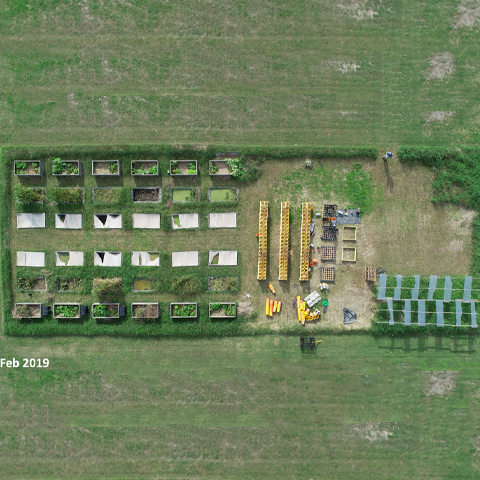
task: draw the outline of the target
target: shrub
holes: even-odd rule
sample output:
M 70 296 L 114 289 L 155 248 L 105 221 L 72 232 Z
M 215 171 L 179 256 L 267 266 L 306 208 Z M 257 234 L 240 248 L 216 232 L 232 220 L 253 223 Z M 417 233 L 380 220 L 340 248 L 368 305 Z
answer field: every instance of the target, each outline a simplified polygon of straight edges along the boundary
M 121 277 L 116 277 L 112 278 L 93 278 L 92 293 L 93 297 L 100 300 L 104 300 L 108 299 L 111 300 L 121 294 L 123 290 L 122 281 Z
M 45 192 L 43 188 L 33 188 L 25 187 L 19 184 L 14 187 L 14 194 L 17 201 L 22 204 L 38 202 L 43 202 L 45 199 Z
M 54 188 L 54 198 L 56 202 L 61 203 L 79 204 L 83 203 L 83 190 L 79 187 L 72 188 Z
M 236 158 L 228 158 L 224 160 L 232 176 L 242 182 L 248 182 L 257 179 L 261 172 L 259 165 L 261 163 L 261 159 L 258 159 L 254 157 L 245 157 L 245 155 L 241 155 L 240 157 Z
M 174 281 L 172 285 L 172 291 L 180 296 L 185 295 L 194 294 L 200 291 L 200 282 L 197 276 L 192 275 L 188 275 L 179 278 Z
M 211 165 L 210 169 L 211 175 L 212 173 L 214 175 L 218 173 L 218 166 L 216 164 L 212 162 Z

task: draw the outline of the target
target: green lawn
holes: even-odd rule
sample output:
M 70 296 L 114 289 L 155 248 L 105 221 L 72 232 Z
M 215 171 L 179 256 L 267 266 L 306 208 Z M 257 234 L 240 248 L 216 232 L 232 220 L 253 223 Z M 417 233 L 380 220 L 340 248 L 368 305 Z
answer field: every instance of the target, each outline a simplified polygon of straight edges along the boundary
M 479 393 L 477 338 L 378 339 L 368 336 L 324 336 L 316 357 L 300 354 L 298 337 L 271 337 L 198 340 L 136 340 L 105 338 L 85 339 L 0 339 L 3 358 L 49 358 L 49 369 L 0 369 L 2 419 L 0 451 L 3 479 L 76 478 L 80 479 L 201 478 L 265 478 L 394 479 L 439 478 L 478 479 L 479 457 L 478 397 Z M 445 395 L 426 396 L 432 376 L 425 371 L 454 371 L 451 388 Z
M 267 2 L 227 0 L 215 4 L 198 1 L 153 2 L 145 0 L 109 3 L 48 0 L 29 4 L 7 1 L 0 8 L 0 78 L 1 144 L 148 143 L 153 141 L 169 143 L 300 144 L 335 145 L 370 144 L 392 148 L 400 144 L 468 144 L 480 141 L 478 124 L 479 40 L 477 28 L 452 28 L 459 1 L 429 2 L 406 0 L 356 2 L 352 0 L 286 1 Z M 446 52 L 445 77 L 426 81 L 431 58 Z M 427 121 L 433 112 L 446 112 L 445 122 Z

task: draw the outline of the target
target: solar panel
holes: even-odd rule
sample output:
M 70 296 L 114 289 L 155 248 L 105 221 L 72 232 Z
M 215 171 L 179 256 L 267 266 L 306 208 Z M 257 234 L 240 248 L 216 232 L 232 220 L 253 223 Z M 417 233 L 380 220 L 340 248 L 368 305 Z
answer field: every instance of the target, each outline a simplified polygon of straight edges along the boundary
M 427 299 L 429 300 L 433 300 L 433 296 L 436 288 L 437 280 L 437 276 L 435 275 L 431 275 L 430 278 L 428 290 L 428 294 Z
M 395 275 L 396 279 L 396 287 L 394 291 L 394 295 L 393 299 L 396 300 L 400 300 L 401 296 L 401 295 L 402 275 Z
M 411 301 L 410 299 L 406 299 L 405 302 L 405 307 L 403 311 L 404 317 L 404 322 L 407 326 L 411 325 Z
M 380 274 L 379 281 L 379 285 L 377 299 L 381 300 L 385 300 L 385 296 L 387 279 L 387 274 Z

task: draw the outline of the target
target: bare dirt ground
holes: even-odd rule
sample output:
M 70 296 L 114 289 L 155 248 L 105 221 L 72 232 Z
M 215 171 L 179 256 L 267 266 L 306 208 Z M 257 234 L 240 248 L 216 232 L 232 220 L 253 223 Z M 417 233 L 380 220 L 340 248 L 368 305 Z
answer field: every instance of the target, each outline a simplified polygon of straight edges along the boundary
M 450 393 L 454 389 L 455 385 L 455 378 L 459 373 L 456 371 L 436 371 L 434 372 L 427 372 L 430 377 L 428 380 L 428 384 L 425 393 L 426 397 L 435 396 L 444 396 Z
M 454 112 L 452 111 L 435 111 L 431 112 L 425 112 L 424 114 L 424 118 L 426 123 L 436 122 L 445 123 L 453 116 Z
M 357 0 L 341 0 L 337 5 L 338 8 L 344 12 L 358 21 L 368 19 L 373 19 L 377 14 L 378 16 L 377 4 L 382 4 L 381 0 L 377 2 L 368 1 L 368 0 L 363 1 Z
M 463 0 L 458 7 L 456 15 L 452 18 L 452 26 L 457 29 L 458 28 L 473 28 L 479 23 L 480 19 L 480 2 L 477 0 Z
M 430 64 L 425 73 L 426 80 L 443 80 L 452 75 L 455 71 L 454 57 L 451 53 L 447 52 L 442 52 L 429 57 Z
M 388 440 L 390 436 L 392 436 L 394 431 L 399 425 L 395 422 L 369 422 L 351 426 L 352 430 L 371 442 L 381 440 Z

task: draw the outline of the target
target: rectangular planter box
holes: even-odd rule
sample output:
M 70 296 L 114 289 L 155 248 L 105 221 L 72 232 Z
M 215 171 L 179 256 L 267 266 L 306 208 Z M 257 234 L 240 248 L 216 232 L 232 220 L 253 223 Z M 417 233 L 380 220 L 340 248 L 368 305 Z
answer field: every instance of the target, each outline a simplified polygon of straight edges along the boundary
M 43 176 L 44 170 L 44 166 L 43 161 L 18 160 L 17 159 L 14 163 L 14 173 L 16 176 L 23 177 L 29 176 L 30 177 L 39 177 Z M 39 164 L 40 169 L 38 173 L 18 173 L 17 166 L 18 163 L 26 163 L 28 164 L 28 168 L 27 170 L 31 168 L 33 163 L 34 164 Z
M 355 262 L 356 262 L 356 248 L 352 247 L 343 247 L 342 254 L 342 261 Z
M 17 198 L 16 203 L 21 205 L 34 204 L 42 204 L 46 201 L 45 200 L 41 201 L 29 202 L 23 202 L 25 203 L 20 202 Z M 43 191 L 44 198 L 46 198 L 46 188 L 42 187 L 25 187 L 28 188 L 30 190 L 39 190 Z
M 121 176 L 121 166 L 119 160 L 98 160 L 96 161 L 92 161 L 92 176 Z M 117 173 L 109 173 L 109 165 L 116 163 L 117 165 Z M 98 173 L 100 169 L 103 172 Z
M 42 318 L 42 304 L 40 303 L 16 303 L 15 306 L 15 318 L 21 319 L 22 318 Z M 29 315 L 19 317 L 20 311 L 24 305 L 27 308 L 32 311 L 31 312 L 27 314 Z M 31 310 L 37 310 L 38 308 L 38 313 L 37 313 Z
M 80 189 L 82 193 L 82 199 L 81 203 L 67 202 L 65 202 L 54 200 L 56 204 L 64 204 L 75 205 L 79 205 L 83 204 L 85 200 L 84 193 L 84 187 L 57 187 L 58 190 L 65 190 Z
M 132 280 L 132 292 L 151 292 L 156 291 L 152 288 L 154 280 L 151 278 L 141 278 L 137 277 Z M 150 288 L 135 288 L 136 286 L 139 287 L 143 286 L 147 287 L 148 286 Z
M 355 226 L 344 226 L 343 231 L 343 240 L 350 241 L 356 241 L 357 239 L 357 227 Z
M 158 176 L 159 174 L 159 162 L 156 160 L 145 160 L 141 161 L 131 161 L 131 174 L 132 176 L 141 177 L 145 177 Z M 133 173 L 134 169 L 135 166 L 136 171 L 137 170 L 144 167 L 148 169 L 149 168 L 153 167 L 154 166 L 158 167 L 157 168 L 157 173 Z
M 132 198 L 132 202 L 137 203 L 160 203 L 162 198 L 162 192 L 161 187 L 134 187 L 136 188 L 132 188 L 131 196 Z M 158 199 L 156 200 L 135 200 L 135 191 L 139 191 L 141 190 L 147 190 L 158 191 Z
M 98 319 L 118 319 L 120 316 L 119 311 L 120 313 L 120 304 L 118 303 L 95 303 L 93 304 L 92 305 L 92 314 L 93 318 Z M 98 305 L 102 305 L 105 306 L 111 310 L 116 310 L 116 315 L 112 316 L 104 317 L 95 315 L 95 309 L 94 307 Z
M 235 318 L 236 316 L 236 303 L 232 302 L 213 302 L 209 303 L 209 317 L 212 318 Z M 213 303 L 218 303 L 221 305 L 234 305 L 235 307 L 235 311 L 234 315 L 213 315 L 212 313 L 211 307 Z M 221 310 L 221 309 L 222 308 L 218 309 Z
M 132 303 L 132 318 L 144 318 L 149 319 L 147 318 L 155 319 L 159 317 L 159 308 L 158 303 Z M 152 311 L 142 315 L 141 309 L 144 308 L 152 310 Z
M 43 280 L 45 285 L 45 288 L 43 289 L 31 289 L 20 290 L 18 287 L 18 283 L 17 285 L 17 289 L 21 291 L 47 291 L 47 281 L 46 277 L 36 277 L 35 280 Z
M 197 176 L 198 174 L 198 165 L 196 160 L 180 160 L 176 161 L 172 160 L 171 162 L 170 160 L 170 172 L 171 176 Z M 188 173 L 188 165 L 192 163 L 195 163 L 195 169 L 196 173 Z M 177 170 L 175 169 L 180 169 L 182 173 L 173 173 L 173 170 Z M 179 166 L 174 167 L 171 165 L 176 162 Z
M 52 160 L 52 172 L 53 176 L 62 177 L 72 177 L 81 176 L 83 173 L 83 166 L 81 162 L 77 160 L 65 160 L 64 163 L 67 164 L 74 165 L 78 169 L 78 173 L 73 173 L 69 174 L 65 173 L 57 174 L 53 173 L 54 160 L 53 162 Z
M 53 317 L 57 319 L 76 319 L 80 318 L 80 304 L 76 303 L 62 303 L 58 304 L 58 303 L 53 305 Z M 58 315 L 57 314 L 57 307 L 60 306 L 73 306 L 78 308 L 78 312 L 76 316 L 69 317 Z
M 183 318 L 181 319 L 188 318 L 193 318 L 191 319 L 197 318 L 198 311 L 197 310 L 197 303 L 181 302 L 177 302 L 175 303 L 171 303 L 170 306 L 170 317 L 173 319 L 178 319 Z M 174 308 L 175 304 L 181 307 L 189 305 L 193 305 L 195 306 L 195 310 L 194 315 L 190 316 L 177 316 L 173 315 Z
M 209 172 L 210 176 L 232 176 L 232 173 L 230 172 L 225 160 L 210 160 L 209 163 Z M 212 173 L 212 166 L 216 166 L 218 170 L 217 169 L 217 173 Z

